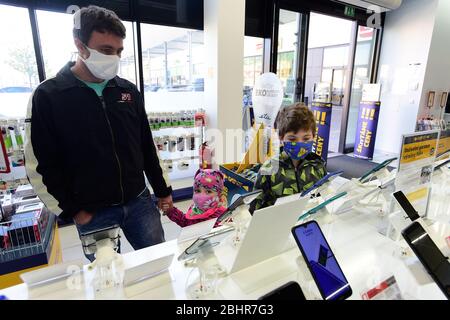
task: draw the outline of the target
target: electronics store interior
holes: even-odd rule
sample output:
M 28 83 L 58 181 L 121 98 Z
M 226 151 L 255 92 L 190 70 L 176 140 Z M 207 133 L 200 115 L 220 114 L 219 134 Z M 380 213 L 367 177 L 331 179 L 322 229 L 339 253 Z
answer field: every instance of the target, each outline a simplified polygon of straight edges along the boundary
M 142 0 L 136 1 L 0 0 L 0 146 L 0 300 L 446 300 L 450 299 L 450 48 L 450 0 Z

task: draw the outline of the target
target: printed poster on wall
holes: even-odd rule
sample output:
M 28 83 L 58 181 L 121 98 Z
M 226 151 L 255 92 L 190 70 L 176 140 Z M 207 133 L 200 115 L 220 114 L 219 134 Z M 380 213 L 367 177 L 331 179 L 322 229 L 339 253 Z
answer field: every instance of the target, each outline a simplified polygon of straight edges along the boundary
M 433 131 L 421 132 L 402 136 L 402 142 L 401 153 L 398 170 L 395 182 L 396 190 L 403 192 L 414 207 L 422 217 L 426 216 L 428 208 L 429 200 L 431 193 L 431 182 L 434 164 L 436 158 L 439 135 L 439 131 L 435 130 Z

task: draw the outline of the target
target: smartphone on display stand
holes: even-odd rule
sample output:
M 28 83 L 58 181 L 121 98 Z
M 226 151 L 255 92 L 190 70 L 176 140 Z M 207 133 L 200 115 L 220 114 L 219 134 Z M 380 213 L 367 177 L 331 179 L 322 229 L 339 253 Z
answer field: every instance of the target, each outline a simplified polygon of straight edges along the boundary
M 450 299 L 450 263 L 448 260 L 433 241 L 419 222 L 415 221 L 402 231 L 402 235 L 419 260 L 443 293 L 447 299 Z
M 317 213 L 320 210 L 324 208 L 328 205 L 332 203 L 342 197 L 348 194 L 346 193 L 348 192 L 342 192 L 330 198 L 325 200 L 324 202 L 309 210 L 303 214 L 298 218 L 298 222 L 299 221 L 305 218 L 310 215 Z
M 396 157 L 394 158 L 388 159 L 377 165 L 377 166 L 370 170 L 360 177 L 359 181 L 362 183 L 368 182 L 376 172 L 377 172 L 388 166 L 388 165 L 399 158 Z
M 229 233 L 234 230 L 235 227 L 229 226 L 217 231 L 213 232 L 200 237 L 193 243 L 187 248 L 184 251 L 178 258 L 178 261 L 181 261 L 195 258 L 200 250 L 205 250 L 205 249 L 214 247 L 218 245 L 231 234 Z
M 307 300 L 300 286 L 297 282 L 293 281 L 289 281 L 289 282 L 275 289 L 259 298 L 258 300 L 266 301 L 289 300 Z
M 120 232 L 120 226 L 116 224 L 110 227 L 95 230 L 80 234 L 80 239 L 82 244 L 83 250 L 85 254 L 95 254 L 97 249 L 96 242 L 105 239 L 111 239 L 114 245 L 114 250 L 118 251 L 117 250 L 119 246 Z
M 450 165 L 450 159 L 447 160 L 441 163 L 434 167 L 434 171 L 436 171 L 445 166 L 449 167 Z
M 313 184 L 313 186 L 306 190 L 301 193 L 301 197 L 303 197 L 305 196 L 314 190 L 320 187 L 327 182 L 330 182 L 336 178 L 344 173 L 344 171 L 339 171 L 335 172 L 329 173 L 319 180 Z
M 420 218 L 419 214 L 418 213 L 414 208 L 410 202 L 402 191 L 398 191 L 398 192 L 393 193 L 393 195 L 396 200 L 411 220 L 412 221 L 414 221 Z
M 226 211 L 216 220 L 219 222 L 221 222 L 232 216 L 233 212 L 240 206 L 244 204 L 250 204 L 253 200 L 257 198 L 262 191 L 263 190 L 256 190 L 243 194 L 237 194 L 233 196 L 233 198 L 232 202 L 228 207 Z
M 317 222 L 315 221 L 310 221 L 292 228 L 292 233 L 297 244 L 303 256 L 323 299 L 326 300 L 344 300 L 352 295 L 352 290 L 327 241 Z

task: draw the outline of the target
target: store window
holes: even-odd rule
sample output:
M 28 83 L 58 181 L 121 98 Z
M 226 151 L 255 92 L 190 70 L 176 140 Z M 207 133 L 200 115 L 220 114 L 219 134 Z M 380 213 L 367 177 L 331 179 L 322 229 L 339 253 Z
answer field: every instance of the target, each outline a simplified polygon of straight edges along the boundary
M 356 26 L 353 21 L 317 13 L 311 13 L 309 30 L 307 63 L 305 85 L 305 96 L 309 103 L 313 101 L 315 89 L 320 82 L 331 84 L 331 102 L 333 106 L 330 127 L 330 134 L 329 151 L 338 152 L 339 150 L 341 127 L 344 105 L 347 90 L 346 83 L 348 78 L 349 60 L 351 44 L 351 37 Z
M 170 179 L 177 186 L 191 186 L 193 177 L 200 166 L 199 158 L 201 145 L 204 141 L 205 118 L 204 113 L 199 110 L 204 108 L 204 95 L 205 59 L 203 31 L 188 29 L 146 24 L 141 24 L 142 57 L 145 105 L 149 120 L 162 164 Z
M 204 62 L 205 60 L 203 31 L 146 24 L 141 24 L 144 91 L 147 112 L 162 111 L 175 111 L 199 108 L 203 107 L 203 99 L 205 68 Z
M 54 77 L 65 64 L 70 61 L 75 61 L 77 57 L 77 50 L 75 46 L 72 34 L 73 26 L 73 16 L 69 14 L 38 10 L 36 13 L 38 22 L 40 38 L 43 54 L 46 76 L 48 78 Z M 121 62 L 119 72 L 120 76 L 136 84 L 136 74 L 134 50 L 133 31 L 132 22 L 123 21 L 127 31 L 127 36 L 124 42 L 124 50 L 122 54 Z
M 244 80 L 243 99 L 244 106 L 248 105 L 252 105 L 252 92 L 255 82 L 258 77 L 263 71 L 263 47 L 264 39 L 255 37 L 246 36 L 244 39 Z
M 137 85 L 136 65 L 135 48 L 133 28 L 133 23 L 126 21 L 122 21 L 126 29 L 126 37 L 124 40 L 124 49 L 121 56 L 119 72 L 118 75 L 123 78 Z
M 347 131 L 345 145 L 346 148 L 352 148 L 355 142 L 356 130 L 359 110 L 359 106 L 362 96 L 362 89 L 364 84 L 370 83 L 372 62 L 374 57 L 376 38 L 375 36 L 376 30 L 369 27 L 359 26 L 355 55 L 355 59 L 352 84 L 348 118 L 347 127 Z
M 281 81 L 284 90 L 283 105 L 288 105 L 298 101 L 301 99 L 301 78 L 300 74 L 302 73 L 304 61 L 303 60 L 304 54 L 303 41 L 305 34 L 305 14 L 288 10 L 280 9 L 279 23 L 278 28 L 278 41 L 277 70 L 277 74 Z
M 76 60 L 76 48 L 74 44 L 72 33 L 73 23 L 72 15 L 68 14 L 45 11 L 38 10 L 36 13 L 39 30 L 40 39 L 45 69 L 46 78 L 53 78 L 67 62 Z M 59 26 L 56 29 L 55 26 Z
M 25 118 L 27 109 L 28 101 L 33 89 L 38 85 L 39 81 L 29 16 L 27 9 L 3 5 L 0 5 L 0 35 L 1 39 L 0 62 L 0 118 Z M 14 32 L 9 31 L 14 30 Z

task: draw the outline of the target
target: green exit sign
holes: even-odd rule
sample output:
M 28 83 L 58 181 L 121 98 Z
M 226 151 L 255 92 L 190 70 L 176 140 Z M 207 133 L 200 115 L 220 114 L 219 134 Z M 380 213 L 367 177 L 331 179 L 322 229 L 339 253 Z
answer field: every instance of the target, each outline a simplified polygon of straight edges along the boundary
M 347 16 L 351 17 L 355 17 L 355 9 L 354 7 L 346 6 L 345 5 L 345 9 L 344 14 Z

